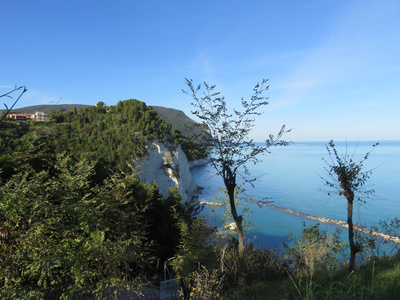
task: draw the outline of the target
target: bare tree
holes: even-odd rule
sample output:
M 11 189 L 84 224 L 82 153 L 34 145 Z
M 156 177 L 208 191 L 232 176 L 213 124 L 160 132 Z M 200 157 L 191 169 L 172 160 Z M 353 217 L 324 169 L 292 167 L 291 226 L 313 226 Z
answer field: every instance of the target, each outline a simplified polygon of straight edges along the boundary
M 354 200 L 362 204 L 367 202 L 362 198 L 370 198 L 370 196 L 376 192 L 372 189 L 366 189 L 365 184 L 372 174 L 372 170 L 363 171 L 364 163 L 374 149 L 379 143 L 374 144 L 371 151 L 368 152 L 358 161 L 353 160 L 353 155 L 346 154 L 341 157 L 338 152 L 332 139 L 326 147 L 330 157 L 331 161 L 324 160 L 328 166 L 325 169 L 327 177 L 321 177 L 325 182 L 325 184 L 334 190 L 328 192 L 328 196 L 335 192 L 340 196 L 344 196 L 347 201 L 347 214 L 348 232 L 350 251 L 349 271 L 351 272 L 354 268 L 356 254 L 361 251 L 361 245 L 355 243 L 354 238 L 353 213 Z
M 256 145 L 254 141 L 249 136 L 254 126 L 255 118 L 263 113 L 258 110 L 268 104 L 267 98 L 262 95 L 268 88 L 266 79 L 256 85 L 253 90 L 253 94 L 249 101 L 241 99 L 242 110 L 233 109 L 232 114 L 228 109 L 227 104 L 224 98 L 220 96 L 220 92 L 215 91 L 215 86 L 210 86 L 204 83 L 204 92 L 201 85 L 194 86 L 192 80 L 186 79 L 186 83 L 189 89 L 189 92 L 183 90 L 184 93 L 191 96 L 194 100 L 192 104 L 196 110 L 191 112 L 201 120 L 201 124 L 209 134 L 205 139 L 205 146 L 212 148 L 208 153 L 211 163 L 214 168 L 217 175 L 222 177 L 229 198 L 230 214 L 235 222 L 238 239 L 238 248 L 239 256 L 242 257 L 244 252 L 245 242 L 243 223 L 243 216 L 238 213 L 235 201 L 235 191 L 237 187 L 237 175 L 241 176 L 245 182 L 252 183 L 256 179 L 251 177 L 247 164 L 251 163 L 255 164 L 261 161 L 259 155 L 265 153 L 269 153 L 270 146 L 285 146 L 290 143 L 280 139 L 285 133 L 291 130 L 286 130 L 284 124 L 276 136 L 271 135 L 267 138 L 264 146 Z
M 13 99 L 12 94 L 18 91 L 20 91 L 20 92 L 17 97 L 13 104 L 10 107 L 10 108 L 4 103 L 3 103 L 6 108 L 6 110 L 2 117 L 0 121 L 0 123 L 4 121 L 5 117 L 9 114 L 15 105 L 19 100 L 22 96 L 27 90 L 25 86 L 18 86 L 20 87 L 15 86 L 12 90 L 7 92 L 7 93 L 0 95 L 0 98 L 4 97 Z

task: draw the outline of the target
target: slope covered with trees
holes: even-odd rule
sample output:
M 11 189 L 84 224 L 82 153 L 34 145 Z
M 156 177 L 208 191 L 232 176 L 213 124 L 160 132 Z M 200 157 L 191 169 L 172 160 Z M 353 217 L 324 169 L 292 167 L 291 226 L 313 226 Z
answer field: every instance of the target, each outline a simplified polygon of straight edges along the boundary
M 129 164 L 136 156 L 144 154 L 147 142 L 153 139 L 163 140 L 170 131 L 170 125 L 160 119 L 153 109 L 138 100 L 132 100 L 121 101 L 115 106 L 105 107 L 101 101 L 93 107 L 64 111 L 58 110 L 50 115 L 50 122 L 35 123 L 31 125 L 20 124 L 10 131 L 27 131 L 28 135 L 20 141 L 11 136 L 8 145 L 8 151 L 12 151 L 12 144 L 18 143 L 30 136 L 35 140 L 44 142 L 57 153 L 65 152 L 72 153 L 81 158 L 86 158 L 90 160 L 100 160 L 111 167 L 116 167 L 125 171 L 129 171 Z
M 0 123 L 0 295 L 1 299 L 23 299 L 40 298 L 51 293 L 56 293 L 56 298 L 95 292 L 100 299 L 104 291 L 120 288 L 138 290 L 142 283 L 154 280 L 162 269 L 163 263 L 176 253 L 181 234 L 179 228 L 181 223 L 191 223 L 196 211 L 196 205 L 183 204 L 179 195 L 173 191 L 166 200 L 159 194 L 157 184 L 147 185 L 131 175 L 130 163 L 137 157 L 146 153 L 146 143 L 154 139 L 163 140 L 170 135 L 170 125 L 159 118 L 155 111 L 138 100 L 130 99 L 108 108 L 100 102 L 93 107 L 51 113 L 49 122 L 18 123 L 6 121 Z

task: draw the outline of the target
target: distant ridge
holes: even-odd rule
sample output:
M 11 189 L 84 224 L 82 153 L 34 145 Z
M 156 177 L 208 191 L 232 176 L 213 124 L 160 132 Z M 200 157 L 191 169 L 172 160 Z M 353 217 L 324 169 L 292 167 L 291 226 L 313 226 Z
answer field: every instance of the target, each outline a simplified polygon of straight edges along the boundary
M 18 113 L 33 114 L 36 112 L 41 112 L 48 113 L 56 111 L 60 109 L 63 111 L 66 111 L 71 110 L 75 108 L 78 110 L 82 108 L 89 107 L 93 106 L 91 105 L 75 104 L 58 104 L 56 105 L 36 105 L 13 109 L 11 113 Z M 0 110 L 1 114 L 5 112 L 5 109 L 1 109 L 3 110 Z
M 173 131 L 178 130 L 182 132 L 187 129 L 185 125 L 192 125 L 196 124 L 196 122 L 187 116 L 183 111 L 171 108 L 168 108 L 160 106 L 150 106 L 158 113 L 159 117 L 167 121 L 171 124 L 172 128 Z
M 179 130 L 183 135 L 188 137 L 192 137 L 196 135 L 203 135 L 205 131 L 202 131 L 200 127 L 196 127 L 197 122 L 196 122 L 185 114 L 183 111 L 175 109 L 158 106 L 151 106 L 158 114 L 160 118 L 168 122 L 171 126 L 171 131 Z

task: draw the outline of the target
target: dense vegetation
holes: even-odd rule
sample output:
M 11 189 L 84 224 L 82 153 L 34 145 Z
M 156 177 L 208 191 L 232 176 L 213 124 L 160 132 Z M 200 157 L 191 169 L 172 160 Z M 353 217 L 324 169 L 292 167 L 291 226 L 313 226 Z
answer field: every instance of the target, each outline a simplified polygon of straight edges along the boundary
M 206 154 L 203 147 L 205 138 L 208 137 L 207 131 L 192 119 L 185 115 L 182 111 L 174 109 L 157 106 L 151 106 L 156 111 L 160 118 L 169 123 L 171 127 L 172 134 L 176 141 L 176 143 L 180 143 L 189 160 L 192 160 L 204 157 Z
M 18 138 L 28 132 L 32 140 L 41 140 L 58 153 L 65 151 L 90 160 L 100 160 L 107 164 L 107 168 L 114 167 L 128 172 L 134 158 L 145 154 L 148 141 L 155 139 L 162 141 L 167 137 L 171 135 L 176 141 L 185 145 L 184 149 L 190 158 L 196 158 L 202 155 L 200 148 L 186 139 L 179 131 L 171 133 L 171 125 L 158 117 L 158 115 L 152 108 L 137 100 L 132 99 L 118 102 L 117 106 L 105 107 L 101 101 L 95 106 L 66 111 L 58 110 L 50 115 L 50 122 L 26 124 L 20 124 L 15 129 L 11 129 L 3 135 L 3 151 L 9 152 L 17 146 L 16 144 L 21 142 Z M 22 139 L 29 139 L 29 136 Z
M 139 101 L 131 99 L 119 102 L 116 106 L 106 107 L 100 101 L 96 106 L 66 111 L 59 110 L 52 113 L 49 122 L 14 123 L 6 121 L 0 124 L 0 299 L 79 299 L 84 295 L 94 294 L 101 300 L 112 292 L 130 290 L 139 293 L 150 284 L 158 284 L 163 276 L 164 263 L 181 282 L 181 295 L 186 299 L 209 299 L 216 298 L 241 299 L 395 299 L 400 292 L 400 266 L 398 258 L 376 258 L 388 243 L 379 237 L 355 234 L 361 246 L 358 256 L 370 261 L 355 267 L 351 274 L 346 269 L 347 261 L 341 256 L 348 247 L 336 233 L 330 234 L 316 225 L 305 227 L 302 234 L 281 253 L 265 249 L 258 249 L 248 242 L 240 254 L 238 248 L 238 242 L 234 235 L 221 233 L 206 224 L 204 217 L 199 217 L 200 206 L 193 203 L 182 203 L 180 196 L 173 189 L 168 199 L 163 199 L 156 184 L 147 185 L 131 175 L 131 162 L 145 153 L 148 142 L 154 139 L 183 144 L 189 156 L 195 157 L 202 154 L 199 147 L 192 143 L 194 136 L 189 138 L 166 121 L 172 115 L 160 118 L 154 109 Z M 382 222 L 376 230 L 395 236 L 400 234 L 400 218 L 388 222 Z
M 108 108 L 100 102 L 94 107 L 63 111 L 59 110 L 50 115 L 50 121 L 22 123 L 2 122 L 0 136 L 0 298 L 5 299 L 21 299 L 53 294 L 56 298 L 95 292 L 99 297 L 110 288 L 129 288 L 138 291 L 140 283 L 151 282 L 159 277 L 164 262 L 176 253 L 181 234 L 178 226 L 189 226 L 198 211 L 198 205 L 183 204 L 179 195 L 172 190 L 169 198 L 163 199 L 156 184 L 147 185 L 132 176 L 130 166 L 133 160 L 145 153 L 147 143 L 153 139 L 164 140 L 171 137 L 169 124 L 159 118 L 155 111 L 142 102 L 131 99 Z
M 366 263 L 360 268 L 348 275 L 347 267 L 343 267 L 335 269 L 322 269 L 315 272 L 312 277 L 311 275 L 294 276 L 280 283 L 261 283 L 246 287 L 239 292 L 227 298 L 231 300 L 250 299 L 258 300 L 265 299 L 283 300 L 292 299 L 313 299 L 317 300 L 322 299 L 351 299 L 356 300 L 360 299 L 379 300 L 383 299 L 388 300 L 395 300 L 399 298 L 400 292 L 400 258 L 396 257 L 388 258 L 376 258 Z

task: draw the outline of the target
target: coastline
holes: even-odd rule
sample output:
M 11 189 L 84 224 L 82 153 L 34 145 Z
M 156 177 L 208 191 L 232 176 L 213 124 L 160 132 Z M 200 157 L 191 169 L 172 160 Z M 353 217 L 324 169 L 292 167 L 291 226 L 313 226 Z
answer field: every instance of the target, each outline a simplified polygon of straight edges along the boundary
M 311 215 L 298 211 L 296 211 L 282 207 L 269 204 L 265 203 L 261 204 L 269 207 L 276 209 L 284 211 L 288 213 L 300 216 L 307 218 L 324 223 L 332 224 L 335 225 L 340 226 L 344 228 L 348 228 L 348 226 L 347 222 L 328 218 L 324 217 L 319 217 Z M 380 237 L 388 241 L 395 242 L 393 243 L 400 244 L 400 238 L 396 236 L 392 236 L 387 234 L 381 233 L 372 229 L 368 228 L 364 228 L 354 225 L 354 230 L 367 234 Z

